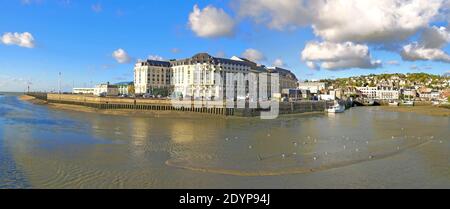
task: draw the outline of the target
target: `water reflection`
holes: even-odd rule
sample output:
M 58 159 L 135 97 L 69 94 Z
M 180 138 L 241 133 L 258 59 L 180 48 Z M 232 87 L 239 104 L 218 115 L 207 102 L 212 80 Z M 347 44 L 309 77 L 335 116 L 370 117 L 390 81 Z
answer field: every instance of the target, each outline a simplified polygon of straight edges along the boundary
M 1 154 L 9 153 L 10 159 L 6 164 L 16 166 L 27 180 L 17 180 L 15 184 L 21 186 L 21 182 L 28 182 L 31 186 L 39 188 L 218 188 L 231 188 L 326 187 L 377 187 L 381 185 L 437 185 L 450 187 L 449 156 L 449 118 L 424 116 L 408 113 L 388 113 L 376 108 L 354 108 L 344 114 L 330 115 L 316 115 L 283 117 L 277 120 L 264 121 L 257 119 L 185 119 L 166 117 L 157 118 L 112 116 L 96 114 L 50 110 L 44 106 L 30 105 L 19 101 L 14 97 L 9 97 L 0 104 L 0 138 L 0 148 L 9 150 Z

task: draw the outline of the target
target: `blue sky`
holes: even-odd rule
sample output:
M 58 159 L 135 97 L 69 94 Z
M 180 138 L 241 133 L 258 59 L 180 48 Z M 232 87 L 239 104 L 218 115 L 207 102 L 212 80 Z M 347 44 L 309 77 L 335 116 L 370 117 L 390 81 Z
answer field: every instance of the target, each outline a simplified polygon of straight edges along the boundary
M 379 49 L 381 44 L 363 40 L 354 41 L 356 45 L 367 46 L 370 51 L 370 59 L 382 61 L 382 66 L 365 69 L 354 67 L 339 69 L 311 69 L 306 66 L 306 60 L 300 57 L 307 43 L 312 41 L 321 42 L 331 41 L 342 43 L 331 38 L 318 35 L 311 27 L 312 23 L 298 23 L 291 17 L 278 28 L 268 25 L 277 18 L 286 19 L 275 15 L 285 14 L 269 7 L 272 5 L 259 5 L 261 9 L 253 14 L 241 14 L 239 7 L 244 7 L 243 0 L 230 1 L 152 0 L 148 1 L 136 0 L 108 0 L 98 1 L 56 0 L 0 0 L 0 35 L 29 32 L 33 38 L 33 46 L 27 47 L 0 41 L 0 91 L 25 91 L 27 82 L 31 82 L 32 90 L 42 90 L 49 91 L 58 89 L 58 72 L 62 72 L 62 81 L 64 90 L 69 91 L 73 86 L 82 87 L 108 81 L 113 82 L 132 81 L 133 65 L 137 59 L 146 59 L 149 55 L 159 56 L 168 59 L 189 57 L 199 52 L 207 52 L 213 55 L 225 54 L 228 58 L 234 55 L 241 55 L 248 49 L 257 49 L 265 58 L 258 61 L 270 66 L 276 59 L 281 59 L 285 67 L 292 70 L 300 79 L 312 79 L 342 77 L 364 74 L 390 72 L 427 72 L 435 74 L 448 73 L 450 66 L 447 61 L 417 59 L 413 61 L 403 61 L 401 54 L 394 50 Z M 211 37 L 202 36 L 189 24 L 194 5 L 198 5 L 201 13 L 208 6 L 223 12 L 232 19 L 234 26 L 231 34 L 223 35 L 216 33 Z M 119 63 L 111 54 L 118 49 L 124 49 L 131 59 L 128 63 Z M 426 23 L 431 26 L 447 26 L 446 21 L 434 20 Z M 403 46 L 416 39 L 420 32 L 402 41 Z M 324 58 L 312 60 L 320 65 Z M 447 43 L 441 50 L 448 51 Z M 200 20 L 207 21 L 217 24 L 214 20 Z M 264 12 L 270 15 L 268 20 Z

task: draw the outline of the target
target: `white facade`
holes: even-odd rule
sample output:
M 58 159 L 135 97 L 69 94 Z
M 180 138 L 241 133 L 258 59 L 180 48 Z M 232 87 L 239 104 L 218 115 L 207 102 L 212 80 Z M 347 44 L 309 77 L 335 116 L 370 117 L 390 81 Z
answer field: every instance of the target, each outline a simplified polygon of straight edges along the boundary
M 270 69 L 243 58 L 235 57 L 228 59 L 213 57 L 205 53 L 200 53 L 190 58 L 178 60 L 162 61 L 147 60 L 146 62 L 139 62 L 135 65 L 134 72 L 134 76 L 135 90 L 136 94 L 141 94 L 150 93 L 152 88 L 169 88 L 178 97 L 192 97 L 195 99 L 211 99 L 215 98 L 234 99 L 244 99 L 249 96 L 249 86 L 263 86 L 267 91 L 269 96 L 260 95 L 260 98 L 270 98 L 271 84 L 271 77 L 268 76 L 267 85 L 260 84 L 258 76 L 251 78 L 249 76 L 260 75 L 261 72 L 270 73 Z M 282 81 L 279 89 L 280 93 L 283 86 L 295 88 L 297 80 L 294 75 L 290 71 L 279 68 L 271 68 L 272 71 L 280 71 L 280 80 Z M 252 79 L 255 83 L 249 83 Z
M 96 85 L 96 87 L 94 89 L 94 95 L 99 96 L 117 96 L 119 95 L 119 91 L 117 87 L 118 86 L 107 84 L 98 84 L 100 85 Z
M 223 59 L 224 62 L 211 62 L 203 60 L 203 63 L 190 60 L 190 62 L 182 61 L 175 63 L 174 62 L 173 73 L 174 90 L 176 94 L 190 97 L 211 99 L 212 98 L 222 98 L 245 97 L 247 92 L 245 92 L 245 83 L 236 83 L 234 77 L 241 73 L 246 77 L 252 68 L 244 62 L 238 61 L 233 61 L 232 63 L 228 63 Z M 236 84 L 244 88 L 237 88 L 232 92 L 226 92 L 226 89 L 232 89 Z
M 73 89 L 72 93 L 75 94 L 91 94 L 93 95 L 95 91 L 95 88 L 73 88 Z
M 139 62 L 135 65 L 134 72 L 134 80 L 135 94 L 143 94 L 152 93 L 152 90 L 156 88 L 171 88 L 172 70 L 168 62 L 160 61 L 154 61 L 150 60 L 146 62 Z
M 411 89 L 407 89 L 403 91 L 403 95 L 406 97 L 411 98 L 416 98 L 417 96 L 417 91 L 414 89 L 415 90 Z
M 129 95 L 133 92 L 129 92 L 130 88 L 130 87 L 134 87 L 134 83 L 132 82 L 121 82 L 123 83 L 118 83 L 114 85 L 117 86 L 119 93 L 119 95 Z
M 440 92 L 436 91 L 430 91 L 432 92 L 428 92 L 420 93 L 420 98 L 427 100 L 438 100 L 440 97 Z
M 369 99 L 376 99 L 377 95 L 378 88 L 376 87 L 357 87 L 357 90 L 360 91 L 363 96 L 365 96 Z
M 318 99 L 321 100 L 329 101 L 333 100 L 337 100 L 336 99 L 335 95 L 330 95 L 320 94 L 319 96 L 318 94 Z
M 376 99 L 383 100 L 398 100 L 400 95 L 400 92 L 397 90 L 378 90 L 376 96 L 377 94 Z
M 317 94 L 321 91 L 326 89 L 326 84 L 321 82 L 299 82 L 298 85 L 298 89 L 304 90 L 308 90 L 313 94 Z
M 391 89 L 389 88 L 384 88 L 380 89 L 377 87 L 357 87 L 357 91 L 358 89 L 362 94 L 362 95 L 367 97 L 369 99 L 388 100 L 398 100 L 400 95 L 400 91 Z

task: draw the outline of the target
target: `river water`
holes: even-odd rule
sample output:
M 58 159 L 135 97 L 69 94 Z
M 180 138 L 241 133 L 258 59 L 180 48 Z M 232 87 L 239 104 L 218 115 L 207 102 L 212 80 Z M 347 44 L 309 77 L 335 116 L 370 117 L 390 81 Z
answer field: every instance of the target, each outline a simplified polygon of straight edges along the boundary
M 320 114 L 316 115 L 284 116 L 276 120 L 200 118 L 152 117 L 134 117 L 116 116 L 49 109 L 45 106 L 35 105 L 20 101 L 15 94 L 0 95 L 0 188 L 450 188 L 450 118 L 404 113 L 387 112 L 377 107 L 363 107 L 350 109 L 345 114 L 331 115 Z

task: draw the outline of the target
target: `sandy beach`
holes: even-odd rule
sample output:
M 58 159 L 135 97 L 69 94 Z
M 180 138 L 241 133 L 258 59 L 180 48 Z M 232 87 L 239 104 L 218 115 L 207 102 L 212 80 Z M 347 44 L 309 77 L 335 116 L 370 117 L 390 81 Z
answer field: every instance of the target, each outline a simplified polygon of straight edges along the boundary
M 39 105 L 44 105 L 49 103 L 46 101 L 42 101 L 44 100 L 37 99 L 34 97 L 26 95 L 22 95 L 18 97 L 20 100 L 28 102 Z

